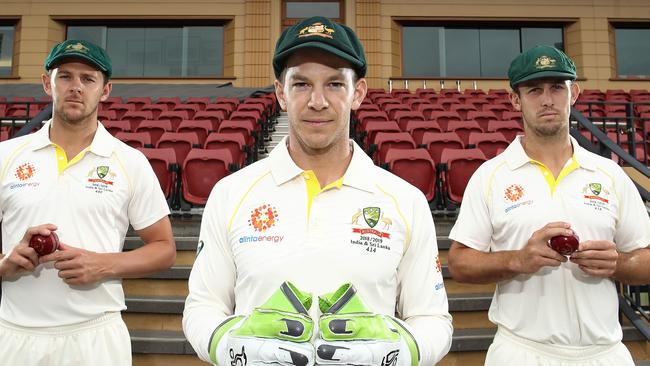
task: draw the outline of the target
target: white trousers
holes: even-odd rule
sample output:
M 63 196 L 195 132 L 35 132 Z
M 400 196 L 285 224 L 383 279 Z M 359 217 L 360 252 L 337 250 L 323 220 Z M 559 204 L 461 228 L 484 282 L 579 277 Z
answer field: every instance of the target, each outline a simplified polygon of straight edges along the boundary
M 55 327 L 22 327 L 0 319 L 0 364 L 4 365 L 21 366 L 131 366 L 131 345 L 128 330 L 119 312 L 113 312 L 89 321 L 70 325 Z
M 607 366 L 635 366 L 631 355 L 625 345 L 620 342 L 610 345 L 599 345 L 580 347 L 538 343 L 518 336 L 500 326 L 497 332 L 493 342 L 489 348 L 485 362 L 485 366 Z

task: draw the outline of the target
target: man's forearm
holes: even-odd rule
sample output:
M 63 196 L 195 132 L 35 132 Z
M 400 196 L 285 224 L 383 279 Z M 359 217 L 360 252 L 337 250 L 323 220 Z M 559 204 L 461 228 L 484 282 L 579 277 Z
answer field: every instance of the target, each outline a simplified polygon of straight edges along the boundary
M 614 274 L 614 278 L 619 281 L 628 284 L 637 285 L 650 283 L 650 249 L 646 247 L 627 253 L 620 252 L 617 261 L 616 270 Z
M 174 264 L 176 256 L 176 251 L 174 243 L 164 240 L 152 242 L 134 250 L 117 253 L 109 253 L 103 254 L 109 257 L 107 272 L 107 277 L 116 278 L 136 278 L 167 269 Z
M 516 271 L 516 251 L 503 251 L 486 253 L 476 250 L 454 243 L 450 250 L 448 260 L 449 270 L 454 280 L 467 283 L 482 284 L 494 283 L 513 278 L 520 273 Z

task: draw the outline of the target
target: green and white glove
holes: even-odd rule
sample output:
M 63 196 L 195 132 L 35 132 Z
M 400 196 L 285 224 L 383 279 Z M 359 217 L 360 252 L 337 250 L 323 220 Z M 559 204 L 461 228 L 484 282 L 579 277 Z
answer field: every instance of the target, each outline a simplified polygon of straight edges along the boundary
M 345 284 L 333 293 L 319 297 L 319 305 L 323 314 L 319 321 L 319 337 L 315 342 L 317 365 L 394 366 L 420 366 L 419 349 L 412 335 L 401 321 L 390 316 L 372 313 L 360 298 L 352 284 Z
M 223 322 L 214 332 L 211 339 L 209 352 L 211 361 L 218 366 L 227 365 L 282 365 L 309 366 L 314 365 L 314 348 L 310 342 L 313 331 L 313 322 L 307 311 L 311 306 L 312 299 L 311 295 L 303 293 L 290 283 L 286 282 L 261 306 L 254 309 L 250 316 L 234 316 Z

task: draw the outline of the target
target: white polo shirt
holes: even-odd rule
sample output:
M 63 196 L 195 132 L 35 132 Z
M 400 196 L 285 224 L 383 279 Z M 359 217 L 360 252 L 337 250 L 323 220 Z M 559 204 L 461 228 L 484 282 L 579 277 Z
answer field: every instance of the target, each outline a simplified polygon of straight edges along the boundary
M 49 139 L 50 120 L 38 132 L 0 143 L 0 210 L 2 222 L 3 253 L 9 253 L 20 240 L 28 227 L 49 223 L 58 225 L 57 233 L 62 243 L 96 252 L 121 252 L 129 223 L 137 230 L 144 229 L 170 213 L 155 174 L 143 154 L 112 137 L 100 123 L 88 150 L 66 164 L 65 157 L 59 161 L 61 153 Z M 14 277 L 2 277 L 2 300 L 0 306 L 0 318 L 12 323 L 28 327 L 43 327 L 65 325 L 93 319 L 109 311 L 119 311 L 125 309 L 124 295 L 120 280 L 107 280 L 91 286 L 70 286 L 58 277 L 58 273 L 51 262 L 40 266 L 32 273 L 24 273 Z
M 411 324 L 420 347 L 428 357 L 441 357 L 447 352 L 451 339 L 451 319 L 439 265 L 437 243 L 432 217 L 424 195 L 417 189 L 396 176 L 374 165 L 356 144 L 350 164 L 343 178 L 320 191 L 313 192 L 314 172 L 301 170 L 289 156 L 285 138 L 271 153 L 269 157 L 221 180 L 211 193 L 204 212 L 200 235 L 199 252 L 189 279 L 189 295 L 186 302 L 183 324 L 186 336 L 202 359 L 208 360 L 208 343 L 213 332 L 226 316 L 233 314 L 249 314 L 254 307 L 262 305 L 284 281 L 290 281 L 300 289 L 315 296 L 309 313 L 317 321 L 319 314 L 317 296 L 333 291 L 346 282 L 353 283 L 364 300 L 374 312 L 398 316 Z
M 560 221 L 569 222 L 582 241 L 591 240 L 608 240 L 616 243 L 618 251 L 627 252 L 650 245 L 650 220 L 636 188 L 624 171 L 612 161 L 588 152 L 573 139 L 574 155 L 556 181 L 550 172 L 546 171 L 528 157 L 522 147 L 520 135 L 503 153 L 483 164 L 471 178 L 466 189 L 457 221 L 450 234 L 450 238 L 471 248 L 485 252 L 522 249 L 532 234 L 549 222 Z M 537 342 L 576 346 L 612 344 L 621 340 L 622 332 L 618 320 L 618 300 L 613 280 L 588 276 L 575 264 L 568 262 L 557 268 L 545 267 L 533 275 L 522 275 L 498 283 L 489 313 L 490 320 L 520 336 Z

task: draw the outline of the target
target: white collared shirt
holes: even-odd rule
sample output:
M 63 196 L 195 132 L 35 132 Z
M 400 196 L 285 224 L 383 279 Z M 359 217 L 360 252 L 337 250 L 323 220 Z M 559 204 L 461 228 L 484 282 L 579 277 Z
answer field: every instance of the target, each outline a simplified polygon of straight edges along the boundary
M 342 284 L 351 282 L 374 312 L 398 316 L 412 325 L 425 318 L 433 321 L 415 330 L 416 338 L 430 359 L 440 359 L 448 350 L 451 339 L 451 319 L 440 267 L 436 266 L 438 251 L 432 217 L 424 195 L 419 190 L 392 174 L 374 165 L 357 145 L 353 144 L 354 152 L 340 187 L 324 190 L 315 196 L 308 213 L 308 195 L 305 180 L 309 176 L 292 161 L 284 140 L 271 153 L 269 157 L 219 181 L 212 191 L 203 214 L 198 255 L 189 280 L 190 293 L 186 302 L 183 324 L 186 336 L 202 359 L 209 360 L 208 345 L 212 333 L 224 318 L 232 314 L 249 314 L 253 308 L 264 303 L 284 281 L 290 281 L 300 289 L 314 296 L 310 314 L 317 321 L 319 314 L 317 296 L 334 291 Z
M 90 146 L 83 157 L 60 172 L 54 145 L 49 138 L 50 120 L 38 132 L 0 143 L 0 211 L 2 222 L 3 253 L 7 254 L 22 238 L 28 227 L 49 223 L 58 225 L 57 233 L 61 242 L 76 247 L 98 252 L 121 252 L 125 236 L 130 223 L 136 230 L 144 229 L 170 213 L 155 174 L 143 154 L 112 137 L 100 123 Z M 57 326 L 87 321 L 110 311 L 119 311 L 125 309 L 124 295 L 120 280 L 107 280 L 92 286 L 69 286 L 59 277 L 51 262 L 40 266 L 33 272 L 2 279 L 2 301 L 0 307 L 0 318 L 12 323 L 29 327 Z
M 581 147 L 571 138 L 577 168 L 557 182 L 553 192 L 539 168 L 524 152 L 519 135 L 504 152 L 480 166 L 468 183 L 457 221 L 450 234 L 450 238 L 469 247 L 483 252 L 511 250 L 518 250 L 524 247 L 532 233 L 550 222 L 561 221 L 569 222 L 581 240 L 608 240 L 616 243 L 618 251 L 627 252 L 650 245 L 650 220 L 636 188 L 624 171 L 612 161 L 593 154 Z M 520 336 L 537 342 L 577 346 L 614 343 L 621 340 L 622 332 L 618 320 L 618 301 L 613 281 L 589 276 L 581 271 L 575 263 L 567 262 L 557 268 L 545 267 L 533 275 L 521 275 L 498 283 L 489 313 L 490 320 Z

